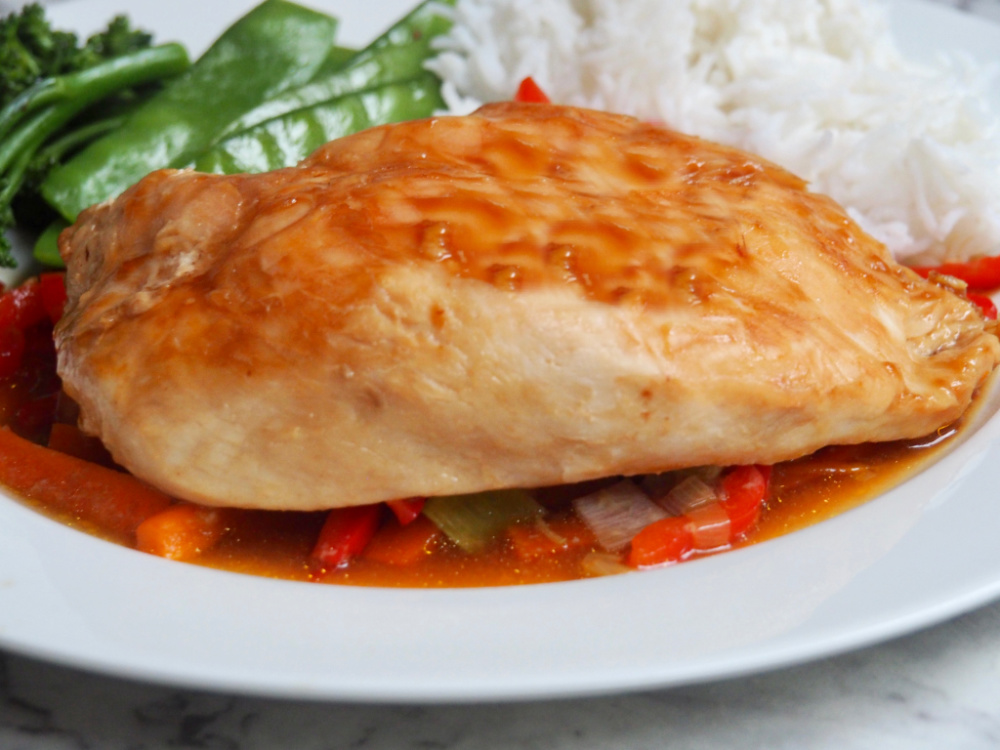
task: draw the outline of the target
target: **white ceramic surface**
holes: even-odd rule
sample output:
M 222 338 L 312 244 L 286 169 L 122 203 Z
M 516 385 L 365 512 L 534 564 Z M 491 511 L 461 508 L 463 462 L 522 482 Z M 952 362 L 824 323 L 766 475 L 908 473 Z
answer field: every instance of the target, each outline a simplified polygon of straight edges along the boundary
M 106 544 L 45 519 L 13 501 L 0 499 L 0 647 L 108 673 L 185 685 L 280 696 L 419 701 L 466 700 L 588 694 L 694 682 L 777 667 L 875 642 L 943 619 L 1000 596 L 1000 550 L 992 524 L 993 494 L 1000 479 L 1000 418 L 987 420 L 998 408 L 995 398 L 982 409 L 983 422 L 955 450 L 905 485 L 841 517 L 772 542 L 661 571 L 564 584 L 498 589 L 435 591 L 354 589 L 258 579 L 172 563 Z M 157 29 L 159 38 L 178 37 L 197 51 L 251 2 L 176 0 L 169 4 L 116 0 L 84 0 L 54 7 L 56 20 L 88 31 L 91 23 L 125 7 L 139 24 Z M 925 4 L 898 2 L 893 17 L 907 49 L 920 56 L 959 45 L 983 61 L 1000 61 L 1000 30 Z M 384 0 L 370 4 L 331 0 L 313 3 L 341 15 L 345 40 L 363 42 L 409 5 L 409 0 Z

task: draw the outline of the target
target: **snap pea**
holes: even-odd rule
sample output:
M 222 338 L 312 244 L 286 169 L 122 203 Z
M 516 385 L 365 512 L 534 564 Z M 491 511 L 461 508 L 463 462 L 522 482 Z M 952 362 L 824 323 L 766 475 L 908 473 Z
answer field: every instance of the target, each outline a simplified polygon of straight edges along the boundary
M 63 220 L 57 219 L 41 232 L 36 241 L 33 251 L 34 259 L 46 266 L 55 267 L 63 267 L 64 263 L 58 249 L 58 238 L 61 231 L 69 225 Z
M 334 46 L 329 52 L 323 62 L 315 72 L 313 77 L 314 79 L 322 76 L 328 75 L 340 69 L 358 53 L 357 49 L 338 46 Z
M 431 53 L 430 43 L 433 38 L 447 31 L 451 26 L 451 20 L 441 13 L 441 5 L 453 5 L 456 0 L 426 0 L 397 22 L 365 48 L 328 75 L 319 74 L 306 85 L 290 90 L 265 102 L 244 114 L 227 128 L 224 135 L 228 136 L 293 111 L 323 103 L 347 93 L 414 77 L 422 71 L 424 62 Z
M 353 133 L 373 125 L 425 117 L 444 107 L 440 92 L 440 81 L 432 73 L 424 72 L 407 81 L 387 84 L 341 96 L 316 106 L 303 108 L 267 121 L 224 140 L 195 160 L 192 165 L 197 171 L 226 174 L 245 172 L 263 172 L 293 165 L 328 141 Z
M 52 172 L 41 187 L 42 196 L 64 217 L 73 221 L 82 209 L 115 196 L 156 168 L 184 165 L 216 140 L 221 132 L 242 114 L 281 92 L 306 84 L 330 57 L 337 25 L 336 19 L 284 0 L 266 0 L 226 30 L 212 46 L 187 72 L 170 83 L 157 95 L 134 111 L 120 130 L 91 144 L 68 162 Z

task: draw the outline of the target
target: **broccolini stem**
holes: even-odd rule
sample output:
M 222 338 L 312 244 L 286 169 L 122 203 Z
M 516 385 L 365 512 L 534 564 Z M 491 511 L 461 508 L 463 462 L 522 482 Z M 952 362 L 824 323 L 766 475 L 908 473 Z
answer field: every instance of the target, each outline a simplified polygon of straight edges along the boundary
M 75 127 L 65 134 L 46 144 L 36 155 L 35 162 L 43 161 L 56 162 L 68 153 L 79 147 L 120 127 L 127 119 L 125 115 L 119 115 L 92 122 L 79 127 Z
M 12 162 L 7 170 L 5 171 L 3 179 L 0 183 L 0 205 L 5 206 L 9 206 L 22 184 L 24 179 L 25 174 L 32 160 L 32 154 L 29 152 L 20 153 Z
M 36 157 L 57 159 L 68 150 L 108 131 L 108 120 L 62 132 L 79 114 L 97 102 L 119 91 L 179 74 L 188 68 L 190 63 L 184 46 L 171 43 L 124 54 L 80 71 L 42 80 L 25 90 L 0 111 L 0 233 L 13 223 L 11 204 L 24 183 L 26 173 Z M 0 234 L 0 266 L 10 266 L 14 264 L 8 239 Z
M 49 134 L 53 133 L 70 119 L 74 113 L 70 107 L 63 105 L 48 108 L 39 112 L 0 142 L 0 176 L 5 177 L 11 164 L 25 155 L 30 160 Z
M 74 102 L 74 114 L 117 91 L 151 81 L 173 76 L 183 72 L 190 64 L 185 48 L 174 42 L 119 56 L 80 71 L 42 80 L 25 90 L 0 111 L 0 140 L 17 127 L 26 115 L 48 106 L 65 102 Z

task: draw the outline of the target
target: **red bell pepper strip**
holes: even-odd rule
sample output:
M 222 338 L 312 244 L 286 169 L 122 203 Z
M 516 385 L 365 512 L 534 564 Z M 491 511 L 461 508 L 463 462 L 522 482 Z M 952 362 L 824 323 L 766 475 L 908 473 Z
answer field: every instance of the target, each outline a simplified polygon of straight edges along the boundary
M 647 526 L 633 538 L 628 557 L 628 564 L 632 567 L 647 567 L 682 561 L 694 551 L 694 539 L 688 528 L 688 520 L 685 516 L 664 518 Z
M 968 300 L 978 306 L 982 312 L 985 318 L 992 320 L 997 320 L 998 311 L 996 306 L 988 296 L 976 294 L 967 293 Z
M 964 262 L 950 262 L 935 266 L 920 266 L 912 269 L 925 278 L 933 272 L 950 276 L 957 278 L 965 282 L 972 291 L 989 291 L 1000 287 L 1000 256 L 984 256 Z
M 14 375 L 21 367 L 26 347 L 26 340 L 22 329 L 14 325 L 0 326 L 0 377 L 4 378 Z
M 721 480 L 722 505 L 730 517 L 730 541 L 735 541 L 756 524 L 769 491 L 769 487 L 771 468 L 767 466 L 757 466 L 751 465 L 734 467 L 724 474 Z
M 310 556 L 311 561 L 316 565 L 329 569 L 343 566 L 363 551 L 379 526 L 381 510 L 381 505 L 366 505 L 334 509 L 329 512 Z
M 405 526 L 413 522 L 420 514 L 426 502 L 426 498 L 422 497 L 407 498 L 387 501 L 386 504 L 396 517 L 400 524 Z
M 534 80 L 529 76 L 522 80 L 514 97 L 514 102 L 531 103 L 550 103 L 550 99 L 542 90 Z
M 0 326 L 15 326 L 23 331 L 47 319 L 48 315 L 43 303 L 39 283 L 36 279 L 30 279 L 23 284 L 0 295 Z
M 732 543 L 754 526 L 758 520 L 769 491 L 771 466 L 735 466 L 722 475 L 719 505 L 729 517 L 728 542 Z M 685 515 L 663 519 L 647 526 L 632 539 L 627 563 L 633 567 L 649 567 L 682 561 L 693 553 L 698 545 L 691 528 L 697 523 L 692 512 L 692 516 Z M 715 503 L 705 509 L 717 507 Z
M 62 316 L 67 297 L 63 273 L 53 272 L 40 274 L 38 286 L 42 305 L 52 323 L 57 323 Z

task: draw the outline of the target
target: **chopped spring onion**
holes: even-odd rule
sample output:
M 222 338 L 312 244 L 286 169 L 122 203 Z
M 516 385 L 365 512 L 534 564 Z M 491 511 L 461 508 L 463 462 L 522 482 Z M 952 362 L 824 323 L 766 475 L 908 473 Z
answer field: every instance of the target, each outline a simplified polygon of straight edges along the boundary
M 424 506 L 423 513 L 435 523 L 441 531 L 466 552 L 474 553 L 481 550 L 502 533 L 513 523 L 530 520 L 542 514 L 542 507 L 524 490 L 499 490 L 472 494 L 429 498 Z
M 624 549 L 636 534 L 650 524 L 668 516 L 667 512 L 650 500 L 633 481 L 625 480 L 573 501 L 575 510 L 593 532 L 601 546 L 607 551 L 614 552 Z
M 722 472 L 722 467 L 714 466 L 699 466 L 656 474 L 645 475 L 639 480 L 639 485 L 650 498 L 658 503 L 664 497 L 676 486 L 690 477 L 696 477 L 708 486 L 715 486 Z
M 544 536 L 558 546 L 565 546 L 567 543 L 567 538 L 559 534 L 540 516 L 535 521 L 535 528 Z
M 619 555 L 605 552 L 592 552 L 587 554 L 581 562 L 582 571 L 587 575 L 596 577 L 603 576 L 616 575 L 628 572 L 632 569 L 623 563 Z
M 691 474 L 682 480 L 675 486 L 661 499 L 657 500 L 658 504 L 672 515 L 679 516 L 684 515 L 695 509 L 719 501 L 715 489 L 696 474 Z

